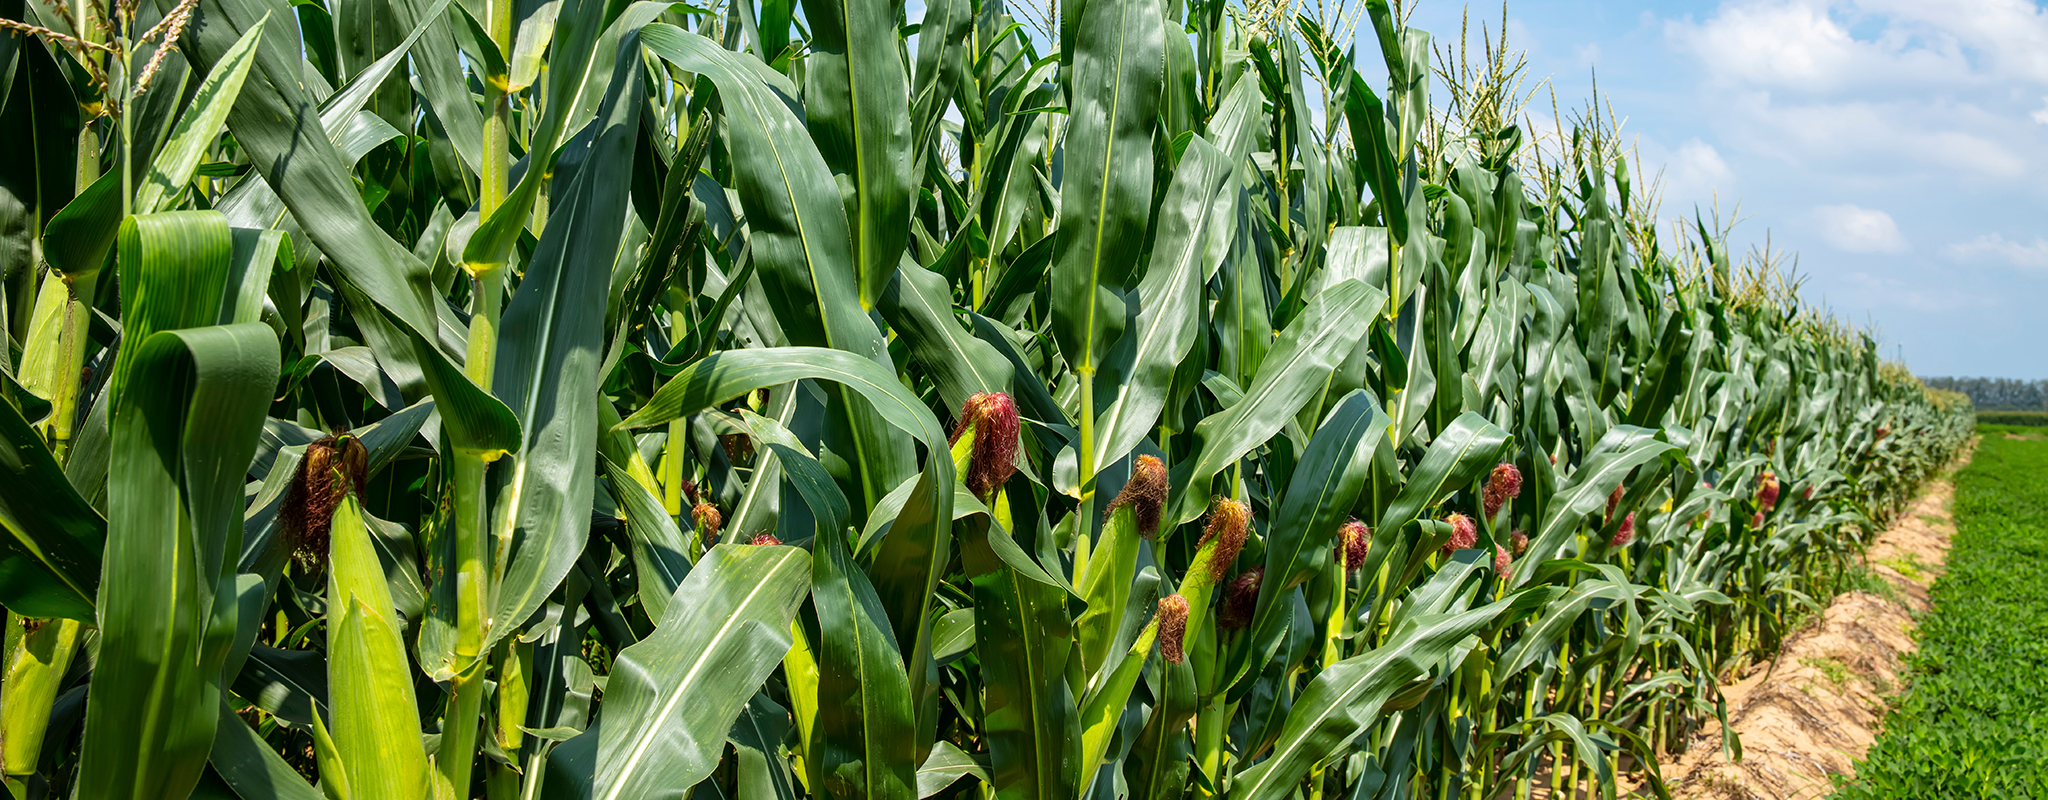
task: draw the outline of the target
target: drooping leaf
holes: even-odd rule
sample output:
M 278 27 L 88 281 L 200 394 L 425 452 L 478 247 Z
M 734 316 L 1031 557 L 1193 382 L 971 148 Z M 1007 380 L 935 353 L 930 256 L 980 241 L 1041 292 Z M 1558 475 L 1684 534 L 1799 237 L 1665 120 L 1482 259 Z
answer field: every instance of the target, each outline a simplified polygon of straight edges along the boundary
M 793 345 L 840 348 L 890 367 L 885 341 L 865 312 L 846 215 L 830 171 L 796 115 L 781 99 L 797 95 L 786 79 L 756 60 L 739 58 L 706 38 L 658 22 L 647 27 L 641 39 L 648 51 L 684 69 L 699 73 L 717 85 L 736 142 L 735 188 L 747 213 L 750 248 L 776 319 Z M 847 400 L 864 493 L 860 508 L 867 509 L 915 469 L 907 443 L 900 440 L 858 399 Z
M 278 373 L 277 342 L 268 326 L 251 324 L 160 331 L 134 347 L 130 377 L 153 390 L 123 397 L 113 417 L 107 549 L 99 597 L 100 647 L 87 705 L 79 777 L 81 795 L 112 798 L 179 798 L 197 783 L 214 739 L 223 658 L 236 626 L 233 572 L 223 569 L 226 554 L 239 551 L 243 480 Z
M 75 491 L 43 441 L 13 404 L 0 403 L 0 444 L 10 455 L 0 472 L 0 523 L 7 535 L 0 539 L 0 603 L 15 613 L 41 617 L 60 617 L 96 623 L 95 604 L 108 523 Z

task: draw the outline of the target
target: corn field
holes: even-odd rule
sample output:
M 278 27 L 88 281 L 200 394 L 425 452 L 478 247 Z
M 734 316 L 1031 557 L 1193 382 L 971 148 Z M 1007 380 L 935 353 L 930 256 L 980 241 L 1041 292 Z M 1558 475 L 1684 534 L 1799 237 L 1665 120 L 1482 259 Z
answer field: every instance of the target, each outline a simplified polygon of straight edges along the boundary
M 1007 9 L 997 0 L 711 0 L 15 0 L 0 3 L 0 330 L 0 528 L 0 602 L 7 610 L 0 729 L 7 792 L 33 798 L 992 800 L 1503 798 L 1666 791 L 1654 766 L 1725 709 L 1716 687 L 1830 598 L 1867 539 L 1972 432 L 1969 406 L 1880 361 L 1874 338 L 1804 305 L 1770 253 L 1734 255 L 1717 220 L 1660 225 L 1654 189 L 1599 103 L 1539 136 L 1508 43 L 1443 48 L 1383 0 L 1326 10 L 1218 0 L 1091 0 Z

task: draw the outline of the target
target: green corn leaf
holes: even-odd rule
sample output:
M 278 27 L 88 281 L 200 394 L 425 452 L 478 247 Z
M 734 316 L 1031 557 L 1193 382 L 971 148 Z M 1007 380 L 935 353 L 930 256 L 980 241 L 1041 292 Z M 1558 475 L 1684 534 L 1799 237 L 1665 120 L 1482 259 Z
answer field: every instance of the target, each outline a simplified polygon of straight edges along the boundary
M 89 623 L 96 622 L 95 605 L 108 524 L 73 488 L 43 441 L 13 404 L 0 403 L 0 438 L 10 457 L 0 468 L 0 525 L 7 535 L 0 539 L 0 604 L 16 613 L 39 617 L 62 617 Z
M 799 796 L 787 760 L 781 757 L 780 749 L 789 732 L 790 722 L 789 711 L 779 705 L 764 692 L 756 692 L 736 722 L 729 738 L 739 757 L 739 791 L 742 797 L 781 800 L 794 800 Z
M 168 142 L 151 165 L 129 204 L 122 203 L 120 170 L 109 171 L 52 218 L 44 234 L 45 254 L 51 265 L 88 287 L 114 243 L 126 208 L 139 215 L 158 211 L 187 185 L 237 99 L 263 37 L 260 23 L 239 36 L 209 71 Z
M 825 346 L 848 351 L 890 367 L 885 341 L 865 312 L 847 218 L 829 169 L 798 118 L 780 98 L 797 95 L 785 78 L 752 59 L 739 58 L 706 38 L 660 23 L 648 25 L 641 40 L 648 51 L 682 68 L 702 75 L 717 84 L 734 140 L 736 190 L 748 217 L 749 241 L 770 306 L 791 343 L 803 346 Z M 908 443 L 893 435 L 882 421 L 859 400 L 848 400 L 864 495 L 860 505 L 864 511 L 915 470 Z
M 788 626 L 809 587 L 810 558 L 798 548 L 720 545 L 710 550 L 680 588 L 653 636 L 621 651 L 614 665 L 600 724 L 579 738 L 596 740 L 592 796 L 601 799 L 679 797 L 716 766 L 728 732 L 754 690 L 772 671 L 790 645 Z
M 951 295 L 944 277 L 919 267 L 904 265 L 880 292 L 878 310 L 910 348 L 910 364 L 932 377 L 947 408 L 960 409 L 971 394 L 987 392 L 1010 392 L 1013 368 L 993 346 L 968 334 L 955 318 Z
M 886 0 L 805 0 L 803 6 L 811 35 L 804 73 L 806 124 L 826 164 L 852 189 L 844 194 L 845 216 L 852 238 L 861 308 L 874 308 L 890 276 L 894 275 L 909 236 L 909 220 L 914 188 L 909 75 L 897 42 L 896 11 Z
M 1364 489 L 1374 455 L 1392 422 L 1369 393 L 1358 389 L 1340 401 L 1310 439 L 1272 522 L 1265 544 L 1265 576 L 1260 585 L 1260 608 L 1251 629 L 1262 630 L 1264 617 L 1287 590 L 1321 572 L 1333 556 L 1338 530 L 1356 507 Z
M 1188 786 L 1193 744 L 1185 728 L 1200 708 L 1194 665 L 1189 661 L 1175 666 L 1161 659 L 1154 662 L 1149 682 L 1156 702 L 1124 764 L 1124 776 L 1130 787 L 1131 797 L 1143 800 L 1165 800 L 1182 797 Z
M 324 800 L 321 792 L 305 782 L 295 769 L 272 750 L 268 743 L 242 720 L 223 698 L 209 760 L 213 770 L 239 795 L 272 798 L 279 800 Z
M 81 795 L 110 798 L 177 798 L 197 784 L 214 737 L 223 658 L 236 626 L 233 572 L 223 570 L 225 554 L 239 551 L 244 473 L 255 448 L 278 368 L 277 340 L 267 325 L 239 325 L 161 331 L 132 347 L 131 378 L 152 390 L 121 398 L 113 417 L 107 549 L 99 599 L 100 647 L 87 705 L 79 778 Z
M 132 204 L 133 214 L 147 214 L 159 211 L 187 185 L 236 101 L 251 67 L 255 64 L 256 48 L 262 37 L 261 25 L 251 28 L 212 66 L 171 135 L 136 189 Z
M 197 27 L 189 50 L 200 62 L 218 63 L 243 32 L 267 24 L 276 26 L 257 44 L 255 79 L 247 81 L 227 120 L 228 127 L 301 228 L 332 264 L 349 290 L 359 292 L 395 323 L 395 336 L 384 337 L 365 331 L 380 358 L 418 365 L 448 428 L 461 446 L 485 453 L 515 451 L 521 442 L 516 421 L 506 406 L 468 380 L 439 347 L 439 322 L 430 269 L 376 226 L 359 198 L 354 183 L 321 125 L 310 124 L 316 109 L 301 85 L 271 77 L 296 74 L 303 57 L 285 43 L 295 42 L 290 21 L 271 14 L 270 0 L 202 0 L 200 12 L 215 24 Z
M 498 344 L 500 352 L 492 388 L 519 420 L 523 442 L 507 469 L 499 469 L 501 513 L 494 521 L 499 538 L 512 544 L 511 555 L 494 587 L 484 651 L 530 616 L 573 566 L 584 547 L 593 492 L 598 426 L 596 386 L 605 349 L 605 318 L 611 266 L 618 257 L 619 230 L 627 215 L 632 157 L 643 84 L 637 50 L 623 50 L 587 151 L 573 150 L 564 159 L 552 219 L 505 310 Z
M 1626 420 L 1631 424 L 1641 426 L 1655 426 L 1691 382 L 1693 354 L 1686 328 L 1691 316 L 1682 307 L 1668 314 L 1663 332 L 1645 364 L 1640 368 L 1645 378 L 1638 386 Z
M 1197 519 L 1209 505 L 1211 480 L 1227 466 L 1274 435 L 1302 406 L 1322 390 L 1330 374 L 1363 334 L 1385 299 L 1384 292 L 1347 280 L 1317 295 L 1280 336 L 1243 399 L 1201 422 L 1193 433 L 1200 443 L 1198 458 L 1176 466 L 1172 473 L 1176 511 L 1168 519 L 1176 525 Z
M 665 612 L 669 598 L 687 575 L 690 569 L 684 535 L 656 497 L 626 471 L 607 458 L 604 464 L 609 487 L 622 512 L 627 515 L 626 524 L 632 543 L 635 576 L 643 583 L 639 597 L 650 615 L 657 617 Z
M 521 233 L 525 231 L 544 182 L 556 174 L 562 134 L 575 106 L 572 101 L 592 72 L 602 72 L 603 65 L 592 63 L 592 52 L 599 37 L 605 4 L 599 0 L 560 0 L 568 6 L 559 8 L 550 34 L 555 38 L 549 61 L 548 93 L 561 100 L 547 104 L 531 136 L 526 170 L 500 206 L 479 224 L 462 252 L 464 267 L 476 273 L 504 267 Z M 606 96 L 610 104 L 610 95 L 629 88 L 621 85 L 619 79 L 638 80 L 638 60 L 633 58 L 631 74 L 622 74 L 626 63 L 614 70 Z M 602 238 L 615 244 L 618 236 L 607 229 Z M 638 101 L 628 101 L 624 110 L 631 112 Z M 631 141 L 627 142 L 626 159 L 631 159 Z M 618 188 L 629 186 L 631 181 L 623 181 Z
M 1264 800 L 1289 796 L 1311 767 L 1341 750 L 1379 718 L 1382 708 L 1400 687 L 1428 673 L 1459 642 L 1491 625 L 1509 606 L 1506 600 L 1460 613 L 1419 617 L 1405 621 L 1382 647 L 1327 667 L 1311 681 L 1297 700 L 1268 759 L 1242 772 L 1229 790 L 1232 800 Z
M 830 380 L 864 395 L 886 421 L 940 452 L 946 452 L 948 436 L 928 409 L 895 378 L 872 361 L 840 350 L 810 347 L 783 347 L 722 351 L 690 365 L 660 387 L 646 405 L 618 424 L 621 429 L 643 428 L 682 418 L 751 391 L 807 378 Z M 945 463 L 945 471 L 950 477 L 951 461 L 942 458 L 932 460 Z
M 973 580 L 976 615 L 976 654 L 980 658 L 985 689 L 985 723 L 995 790 L 1001 797 L 1049 800 L 1075 795 L 1081 739 L 1080 714 L 1064 676 L 1073 638 L 1063 589 L 1030 579 L 998 558 L 988 541 L 1010 535 L 996 526 L 971 525 L 962 552 L 963 563 Z
M 333 717 L 329 708 L 325 659 L 316 651 L 285 650 L 254 643 L 232 684 L 233 692 L 282 720 L 310 727 L 316 709 L 329 718 Z
M 1648 429 L 1616 430 L 1625 432 L 1618 440 L 1623 443 L 1590 456 L 1546 504 L 1546 513 L 1523 558 L 1538 561 L 1554 558 L 1577 532 L 1582 521 L 1591 514 L 1603 511 L 1609 495 L 1637 468 L 1659 458 L 1680 458 L 1683 454 L 1673 444 L 1653 438 Z M 1517 585 L 1525 584 L 1535 573 L 1526 570 L 1514 580 Z
M 375 123 L 363 122 L 363 130 L 357 130 L 356 120 L 361 119 L 360 110 L 397 67 L 405 62 L 413 47 L 430 29 L 452 0 L 434 0 L 424 19 L 398 46 L 358 73 L 319 105 L 319 115 L 323 129 L 327 130 L 346 163 L 356 163 L 376 142 L 368 134 L 377 125 L 395 134 L 399 133 L 379 117 Z M 282 201 L 259 173 L 252 173 L 232 188 L 217 207 L 229 216 L 232 224 L 268 227 L 279 224 L 286 212 Z M 481 122 L 477 117 L 476 135 L 480 138 Z
M 941 116 L 963 77 L 963 51 L 974 16 L 974 6 L 967 0 L 937 0 L 926 5 L 920 31 L 913 96 L 912 133 L 914 137 L 911 150 L 921 159 L 929 150 L 931 138 L 941 122 Z
M 1059 224 L 1053 260 L 1052 300 L 1053 332 L 1065 360 L 1085 381 L 1094 378 L 1105 350 L 1118 336 L 1126 319 L 1123 298 L 1143 246 L 1153 182 L 1150 142 L 1163 83 L 1164 53 L 1162 14 L 1158 4 L 1149 0 L 1091 3 L 1065 16 L 1080 16 L 1071 50 L 1072 70 Z
M 936 743 L 930 755 L 917 772 L 919 798 L 930 797 L 957 782 L 959 778 L 971 775 L 985 781 L 991 780 L 988 771 L 982 759 L 960 750 L 957 746 L 943 740 Z
M 1225 154 L 1198 136 L 1190 141 L 1161 206 L 1160 229 L 1153 246 L 1151 262 L 1137 290 L 1141 306 L 1135 326 L 1118 342 L 1098 380 L 1098 394 L 1108 400 L 1095 422 L 1102 440 L 1096 454 L 1097 466 L 1110 464 L 1130 453 L 1158 422 L 1174 372 L 1191 348 L 1197 332 L 1207 246 L 1229 233 L 1215 225 L 1210 212 L 1235 170 Z
M 1401 490 L 1380 518 L 1375 530 L 1396 531 L 1418 518 L 1424 510 L 1442 500 L 1451 493 L 1469 487 L 1476 491 L 1474 482 L 1484 477 L 1494 466 L 1512 437 L 1477 414 L 1468 412 L 1458 418 L 1435 439 Z
M 232 235 L 224 216 L 217 212 L 183 211 L 130 217 L 121 225 L 120 256 L 124 333 L 142 342 L 155 332 L 217 324 L 220 314 L 220 298 L 226 295 L 233 250 Z M 118 354 L 108 391 L 118 404 L 140 348 L 127 348 Z
M 778 444 L 794 484 L 818 488 L 803 491 L 819 521 L 814 551 L 811 595 L 819 630 L 813 638 L 819 673 L 819 709 L 814 742 L 806 746 L 815 761 L 813 771 L 833 797 L 909 800 L 916 796 L 916 730 L 908 679 L 901 654 L 877 595 L 846 544 L 846 504 L 818 463 Z M 819 507 L 831 503 L 831 512 Z
M 881 417 L 925 444 L 931 454 L 947 453 L 947 435 L 932 414 L 890 374 L 870 360 L 841 350 L 799 347 L 723 351 L 690 365 L 656 391 L 648 404 L 619 424 L 624 428 L 644 427 L 687 416 L 756 389 L 808 378 L 831 380 L 862 395 Z M 929 657 L 929 599 L 950 557 L 955 478 L 951 459 L 932 456 L 882 544 L 869 571 L 889 613 L 899 644 L 912 647 L 912 664 Z M 911 670 L 914 693 L 923 691 L 923 670 Z

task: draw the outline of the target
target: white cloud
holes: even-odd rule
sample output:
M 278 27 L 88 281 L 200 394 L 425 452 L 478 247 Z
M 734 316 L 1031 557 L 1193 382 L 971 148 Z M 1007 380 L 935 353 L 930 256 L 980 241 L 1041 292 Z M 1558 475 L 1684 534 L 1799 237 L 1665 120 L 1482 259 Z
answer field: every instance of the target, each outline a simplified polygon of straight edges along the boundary
M 1907 48 L 1916 39 L 1930 49 L 1942 47 L 1973 51 L 1983 73 L 1993 77 L 2048 83 L 2048 52 L 2041 43 L 2048 40 L 2048 15 L 2031 0 L 1854 0 L 1856 11 L 1888 17 L 1891 24 L 1883 39 L 1904 41 Z
M 1667 22 L 1665 34 L 1696 55 L 1720 81 L 1799 91 L 1829 91 L 1854 86 L 1876 87 L 1904 83 L 1937 86 L 1966 82 L 2017 80 L 2048 84 L 2048 51 L 2039 44 L 2048 40 L 2048 15 L 2028 0 L 1730 0 L 1705 22 L 1687 20 Z
M 1852 35 L 1847 12 L 1852 4 L 1814 0 L 1754 0 L 1748 2 L 1724 4 L 1718 14 L 1702 23 L 1675 20 L 1666 26 L 1667 36 L 1695 54 L 1717 82 L 1811 92 L 1835 90 L 1862 83 L 1891 81 L 1966 71 L 1969 66 L 1952 47 L 1908 46 L 1908 37 L 1885 36 L 1875 40 L 1861 40 Z
M 1870 254 L 1899 253 L 1908 250 L 1910 246 L 1890 215 L 1882 210 L 1869 209 L 1847 204 L 1815 207 L 1813 214 L 1821 236 L 1832 246 L 1845 252 Z
M 1715 148 L 1695 137 L 1682 144 L 1676 153 L 1671 164 L 1674 181 L 1686 185 L 1714 189 L 1733 181 L 1734 173 Z
M 2048 82 L 2048 15 L 2028 0 L 1726 0 L 1708 18 L 1667 20 L 1663 33 L 1676 51 L 1689 54 L 1704 71 L 1701 94 L 1725 110 L 1716 120 L 1722 144 L 1741 152 L 1768 155 L 1802 168 L 1828 162 L 1861 179 L 1940 168 L 1978 178 L 2009 180 L 2025 177 L 2037 151 L 2035 122 L 2048 126 L 2048 110 L 2027 105 Z
M 2048 97 L 2044 97 L 2044 103 L 2043 108 L 2037 110 L 2031 115 L 2031 119 L 2035 122 L 2044 125 L 2048 125 Z
M 1949 257 L 1961 261 L 1997 260 L 2019 267 L 2033 269 L 2048 269 L 2048 239 L 2037 237 L 2030 243 L 2007 239 L 2000 234 L 1992 233 L 1980 236 L 1973 240 L 1951 244 L 1944 250 Z
M 1922 97 L 1899 100 L 1868 101 L 1848 100 L 1777 106 L 1767 93 L 1754 92 L 1730 97 L 1728 105 L 1740 115 L 1741 129 L 1753 149 L 1796 163 L 1838 162 L 1867 174 L 1919 165 L 1931 165 L 1989 178 L 2006 179 L 2019 177 L 2027 171 L 2026 159 L 1990 136 L 1993 121 L 1980 109 Z M 1922 128 L 1915 123 L 1933 118 L 1960 124 L 1958 128 Z
M 1661 199 L 1665 212 L 1688 215 L 1695 206 L 1709 207 L 1717 196 L 1732 197 L 1737 175 L 1714 146 L 1694 137 L 1671 149 L 1648 138 L 1639 141 L 1637 155 L 1647 173 L 1662 178 Z

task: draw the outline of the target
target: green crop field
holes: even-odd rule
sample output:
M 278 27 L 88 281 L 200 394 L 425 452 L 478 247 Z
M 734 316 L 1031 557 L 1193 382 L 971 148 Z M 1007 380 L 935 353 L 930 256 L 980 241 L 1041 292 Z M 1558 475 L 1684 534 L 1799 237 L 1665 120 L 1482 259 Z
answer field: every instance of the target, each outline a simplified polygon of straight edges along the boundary
M 15 800 L 385 800 L 1441 798 L 1613 793 L 1626 772 L 1663 795 L 1655 764 L 1725 710 L 1719 678 L 1777 650 L 1792 626 L 1860 577 L 1859 552 L 1972 433 L 1971 405 L 1882 360 L 1875 335 L 1807 305 L 1769 252 L 1743 257 L 1716 216 L 1660 217 L 1656 184 L 1597 101 L 1540 136 L 1523 112 L 1536 86 L 1505 41 L 1445 46 L 1383 0 L 1352 5 L 1348 23 L 1223 0 L 1074 0 L 1020 22 L 993 2 L 847 0 L 670 2 L 453 0 L 27 0 L 0 32 L 0 444 L 0 603 L 8 611 L 0 687 L 0 777 Z
M 2048 411 L 1980 411 L 1977 415 L 1979 425 L 1992 426 L 2015 426 L 2048 427 Z
M 2048 436 L 2038 429 L 1986 426 L 1972 463 L 1957 476 L 1953 510 L 1957 532 L 1944 574 L 1932 588 L 1933 609 L 1918 630 L 1919 650 L 1911 659 L 1911 685 L 1852 782 L 1835 793 L 1837 800 L 1892 800 L 2048 797 L 2048 693 L 2039 689 L 2048 685 L 2048 477 Z

